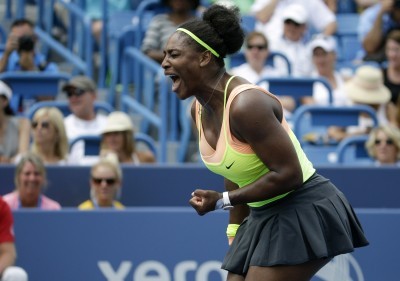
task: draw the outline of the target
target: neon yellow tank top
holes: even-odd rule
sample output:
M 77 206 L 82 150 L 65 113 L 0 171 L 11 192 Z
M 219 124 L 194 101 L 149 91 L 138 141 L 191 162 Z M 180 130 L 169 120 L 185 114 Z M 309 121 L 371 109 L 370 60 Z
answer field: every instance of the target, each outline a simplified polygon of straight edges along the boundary
M 224 113 L 221 131 L 215 150 L 208 144 L 207 140 L 203 137 L 204 133 L 201 121 L 201 106 L 196 100 L 196 112 L 200 112 L 196 117 L 196 124 L 199 134 L 199 148 L 201 157 L 207 168 L 213 172 L 222 176 L 235 183 L 241 188 L 255 181 L 269 171 L 268 167 L 261 161 L 248 144 L 241 142 L 232 135 L 230 130 L 229 119 L 230 106 L 235 97 L 242 92 L 249 89 L 257 89 L 271 96 L 279 101 L 276 97 L 264 89 L 255 85 L 249 84 L 245 84 L 238 86 L 232 90 L 227 102 L 226 98 L 229 83 L 233 77 L 231 77 L 226 86 L 224 96 Z M 312 164 L 303 151 L 297 139 L 284 118 L 282 119 L 282 125 L 289 136 L 295 148 L 302 169 L 303 179 L 303 183 L 316 172 Z M 247 203 L 252 207 L 259 207 L 279 199 L 285 196 L 290 192 L 262 201 Z

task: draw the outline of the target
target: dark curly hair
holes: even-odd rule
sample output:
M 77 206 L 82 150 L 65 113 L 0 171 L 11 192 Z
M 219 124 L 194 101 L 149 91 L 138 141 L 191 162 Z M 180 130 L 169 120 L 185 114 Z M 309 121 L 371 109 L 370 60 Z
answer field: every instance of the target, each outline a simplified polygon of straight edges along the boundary
M 182 24 L 180 27 L 190 31 L 206 43 L 217 52 L 221 56 L 216 59 L 223 63 L 223 58 L 240 50 L 244 42 L 245 34 L 240 23 L 241 21 L 239 9 L 235 6 L 227 7 L 220 5 L 211 5 L 203 14 L 202 19 L 195 19 Z M 200 52 L 206 49 L 189 37 L 188 38 L 188 43 L 190 44 Z

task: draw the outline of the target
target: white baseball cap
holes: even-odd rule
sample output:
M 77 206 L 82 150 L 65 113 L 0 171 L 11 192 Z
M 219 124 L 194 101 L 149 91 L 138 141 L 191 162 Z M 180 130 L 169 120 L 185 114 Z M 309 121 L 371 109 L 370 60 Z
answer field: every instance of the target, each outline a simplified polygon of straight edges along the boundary
M 327 52 L 331 52 L 336 51 L 336 43 L 335 39 L 331 36 L 321 35 L 323 34 L 316 36 L 310 43 L 309 47 L 312 53 L 312 50 L 313 52 L 315 48 L 319 47 L 323 49 L 323 50 Z
M 306 10 L 302 5 L 298 4 L 291 4 L 285 9 L 282 16 L 284 21 L 289 20 L 291 20 L 299 24 L 304 24 L 306 23 L 308 19 L 308 15 Z
M 6 96 L 5 97 L 9 100 L 7 101 L 10 101 L 12 96 L 12 91 L 11 89 L 7 84 L 0 80 L 0 95 Z

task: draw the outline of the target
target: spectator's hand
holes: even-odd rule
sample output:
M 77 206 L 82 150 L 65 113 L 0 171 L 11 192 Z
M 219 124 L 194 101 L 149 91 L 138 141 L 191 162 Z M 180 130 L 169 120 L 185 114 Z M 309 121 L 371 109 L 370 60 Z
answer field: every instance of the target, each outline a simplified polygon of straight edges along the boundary
M 18 43 L 19 37 L 11 33 L 10 33 L 7 39 L 4 51 L 5 54 L 11 54 L 13 51 L 18 49 Z
M 334 126 L 330 126 L 327 131 L 328 137 L 337 141 L 338 142 L 340 142 L 346 135 L 345 131 L 342 127 Z
M 382 13 L 386 13 L 392 11 L 394 3 L 395 0 L 381 0 L 381 11 Z
M 189 202 L 190 204 L 197 212 L 201 216 L 211 211 L 215 210 L 216 203 L 220 198 L 220 193 L 210 190 L 203 190 L 197 189 L 192 193 L 192 197 Z

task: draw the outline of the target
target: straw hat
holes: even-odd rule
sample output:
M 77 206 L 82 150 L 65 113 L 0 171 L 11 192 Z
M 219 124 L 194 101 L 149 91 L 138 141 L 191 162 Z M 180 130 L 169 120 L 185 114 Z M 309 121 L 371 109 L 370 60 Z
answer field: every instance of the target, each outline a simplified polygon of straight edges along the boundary
M 390 100 L 391 96 L 391 92 L 384 84 L 383 79 L 383 75 L 381 70 L 375 67 L 369 65 L 365 65 L 359 67 L 356 71 L 355 76 L 350 79 L 344 86 L 346 93 L 351 100 L 356 103 L 369 104 L 382 104 L 386 103 Z
M 120 111 L 116 111 L 111 113 L 107 116 L 106 124 L 104 128 L 101 133 L 103 134 L 112 132 L 133 131 L 134 131 L 134 127 L 132 122 L 130 118 L 126 113 Z

